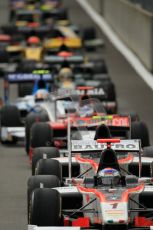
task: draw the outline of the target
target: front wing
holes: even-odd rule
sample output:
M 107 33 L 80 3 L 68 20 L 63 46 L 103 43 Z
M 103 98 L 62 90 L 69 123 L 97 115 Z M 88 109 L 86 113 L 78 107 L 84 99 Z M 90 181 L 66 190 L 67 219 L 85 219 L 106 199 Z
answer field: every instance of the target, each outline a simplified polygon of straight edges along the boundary
M 24 139 L 25 135 L 25 127 L 1 127 L 1 140 L 4 141 L 11 141 L 13 137 L 17 137 L 19 139 Z
M 28 230 L 70 230 L 68 229 L 73 230 L 79 230 L 82 228 L 78 227 L 40 227 L 32 225 L 29 225 L 28 228 Z

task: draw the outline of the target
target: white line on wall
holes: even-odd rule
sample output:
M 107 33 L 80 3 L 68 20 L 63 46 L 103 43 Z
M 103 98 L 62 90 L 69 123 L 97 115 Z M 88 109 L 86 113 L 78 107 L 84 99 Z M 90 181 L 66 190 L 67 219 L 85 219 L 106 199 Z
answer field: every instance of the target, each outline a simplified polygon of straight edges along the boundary
M 134 69 L 137 73 L 152 90 L 153 90 L 153 76 L 145 67 L 140 61 L 138 57 L 125 45 L 117 35 L 111 28 L 107 23 L 103 17 L 94 10 L 91 6 L 87 1 L 88 0 L 76 0 L 80 5 L 87 13 L 92 19 L 99 27 L 105 34 L 111 42 L 116 48 L 126 59 Z

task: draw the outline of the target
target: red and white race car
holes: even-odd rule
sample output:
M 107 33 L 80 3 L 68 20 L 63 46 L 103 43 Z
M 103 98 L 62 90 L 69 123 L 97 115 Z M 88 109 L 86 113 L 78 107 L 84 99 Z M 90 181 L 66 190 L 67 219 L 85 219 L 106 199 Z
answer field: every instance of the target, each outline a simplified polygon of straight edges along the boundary
M 153 224 L 152 217 L 153 208 L 151 202 L 147 202 L 153 198 L 152 178 L 143 178 L 132 175 L 124 175 L 120 169 L 116 154 L 116 150 L 121 151 L 125 150 L 134 152 L 138 152 L 141 159 L 141 146 L 140 140 L 128 140 L 126 143 L 125 140 L 120 141 L 116 139 L 112 140 L 99 139 L 94 145 L 88 141 L 88 150 L 90 151 L 101 150 L 102 151 L 96 173 L 94 177 L 85 177 L 82 175 L 77 178 L 73 178 L 70 176 L 62 187 L 58 187 L 57 184 L 58 179 L 53 175 L 49 176 L 41 177 L 41 179 L 37 179 L 37 187 L 32 194 L 31 199 L 31 205 L 29 208 L 29 230 L 34 229 L 46 230 L 53 229 L 111 229 L 152 229 Z M 72 141 L 71 146 L 73 152 L 83 149 L 84 149 L 85 145 L 81 145 L 79 141 Z M 141 160 L 139 162 L 141 172 Z

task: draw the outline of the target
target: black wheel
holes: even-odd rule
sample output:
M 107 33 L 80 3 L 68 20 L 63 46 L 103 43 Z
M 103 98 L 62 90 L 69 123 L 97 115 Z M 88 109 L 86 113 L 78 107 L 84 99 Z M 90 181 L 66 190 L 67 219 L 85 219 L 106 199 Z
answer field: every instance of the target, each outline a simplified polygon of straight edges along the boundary
M 116 101 L 116 91 L 115 86 L 113 82 L 109 81 L 107 83 L 107 81 L 103 84 L 104 90 L 106 90 L 107 99 L 110 101 Z
M 25 149 L 28 155 L 29 152 L 30 144 L 30 132 L 32 125 L 36 122 L 44 121 L 44 122 L 49 120 L 47 113 L 45 111 L 43 112 L 39 113 L 41 114 L 37 113 L 33 113 L 33 112 L 28 114 L 25 121 Z
M 96 50 L 96 48 L 92 46 L 91 46 L 88 44 L 86 43 L 91 41 L 95 39 L 96 39 L 96 31 L 94 27 L 88 27 L 84 29 L 83 32 L 82 38 L 84 43 L 85 49 L 87 51 L 91 52 Z
M 20 120 L 20 112 L 16 106 L 3 106 L 1 109 L 0 113 L 1 127 L 21 127 L 22 125 L 21 121 Z M 4 144 L 16 144 L 17 140 L 18 140 L 17 137 L 12 137 L 12 139 L 10 140 L 3 141 L 1 138 L 1 143 Z
M 31 95 L 32 93 L 33 87 L 33 83 L 20 83 L 18 86 L 18 97 L 23 97 L 27 95 Z
M 153 200 L 153 192 L 151 191 L 144 191 L 140 193 L 139 196 L 139 203 L 146 207 L 146 208 L 151 209 L 152 209 L 153 206 L 151 201 Z M 140 212 L 139 215 L 140 216 L 144 216 L 142 217 L 148 216 L 146 217 L 151 217 L 153 216 L 152 212 L 148 212 L 146 213 L 144 209 L 144 212 Z M 142 207 L 141 205 L 140 208 Z
M 45 156 L 45 159 L 60 157 L 60 154 L 58 149 L 54 147 L 37 147 L 39 148 L 35 148 L 33 152 L 32 161 L 32 175 L 36 174 L 35 173 L 35 168 L 37 163 L 40 159 L 44 159 Z
M 27 203 L 28 219 L 29 217 L 29 211 L 31 196 L 34 190 L 41 187 L 42 185 L 44 189 L 45 188 L 53 188 L 58 187 L 60 186 L 60 182 L 58 178 L 56 176 L 52 175 L 40 175 L 36 176 L 33 176 L 28 179 L 28 184 L 27 182 L 28 187 L 27 192 Z
M 89 59 L 89 63 L 90 61 L 94 63 L 94 74 L 107 74 L 108 73 L 108 69 L 105 61 L 102 57 L 98 58 L 93 58 Z M 110 77 L 108 76 L 107 76 L 108 78 Z M 101 78 L 102 80 L 102 77 Z
M 132 122 L 140 121 L 139 115 L 135 112 L 131 112 L 133 113 L 130 113 L 131 121 Z
M 39 122 L 41 123 L 36 123 L 32 125 L 31 132 L 31 146 L 32 148 L 41 147 L 47 147 L 52 146 L 53 142 L 53 137 L 52 130 L 49 124 L 44 122 Z
M 63 9 L 59 14 L 57 17 L 58 17 L 58 20 L 68 20 L 68 10 L 67 9 Z
M 69 209 L 73 210 L 76 210 L 82 207 L 83 203 L 83 198 L 82 194 L 78 193 L 77 194 L 75 193 L 65 193 L 61 195 L 62 197 L 62 209 L 67 210 L 65 209 L 71 210 Z M 76 217 L 78 217 L 78 215 L 81 216 L 82 216 L 82 213 L 80 213 L 80 215 L 77 212 Z
M 84 41 L 89 40 L 95 39 L 96 37 L 96 31 L 94 27 L 86 27 L 88 28 L 84 28 L 83 33 L 83 39 Z
M 149 157 L 153 158 L 153 146 L 146 146 L 148 147 L 144 147 L 143 150 L 143 156 L 145 157 Z
M 3 106 L 1 109 L 0 118 L 1 116 L 1 126 L 4 127 L 17 127 L 22 126 L 20 119 L 20 112 L 16 106 L 10 105 L 8 106 Z
M 46 188 L 42 189 L 37 189 L 33 192 L 32 196 L 32 200 L 31 205 L 29 216 L 29 224 L 33 225 L 42 226 L 60 226 L 61 224 L 61 200 L 60 195 L 57 190 Z
M 0 48 L 0 62 L 3 63 L 8 63 L 9 61 L 9 55 L 7 51 L 6 52 L 6 48 L 1 45 Z
M 147 126 L 144 122 L 132 122 L 131 127 L 131 138 L 134 139 L 141 139 L 142 148 L 143 147 L 145 147 L 150 145 L 149 134 L 149 132 Z
M 153 173 L 153 168 L 152 164 L 146 164 L 142 162 L 142 164 L 141 177 L 152 177 Z M 139 167 L 138 163 L 133 162 L 129 164 L 128 169 L 128 170 L 130 173 L 139 177 Z
M 36 172 L 36 175 L 56 175 L 60 180 L 61 182 L 62 178 L 62 169 L 61 165 L 57 160 L 51 159 L 41 159 L 37 164 L 35 172 Z
M 103 74 L 107 74 L 108 73 L 108 69 L 104 60 L 102 61 L 100 63 L 100 61 L 96 63 L 95 62 L 94 71 L 95 74 L 101 74 L 99 73 Z

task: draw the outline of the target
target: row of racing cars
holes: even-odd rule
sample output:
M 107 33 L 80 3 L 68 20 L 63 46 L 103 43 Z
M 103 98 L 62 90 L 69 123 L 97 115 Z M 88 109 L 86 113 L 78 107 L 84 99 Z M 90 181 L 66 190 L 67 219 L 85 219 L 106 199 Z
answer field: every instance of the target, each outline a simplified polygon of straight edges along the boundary
M 134 113 L 127 115 L 118 113 L 115 86 L 110 77 L 104 58 L 100 57 L 95 59 L 90 52 L 103 45 L 103 40 L 97 39 L 94 28 L 87 28 L 82 31 L 70 22 L 67 10 L 62 8 L 61 1 L 53 0 L 42 0 L 38 1 L 30 0 L 10 1 L 10 14 L 11 26 L 5 26 L 1 27 L 0 44 L 1 59 L 0 64 L 0 69 L 4 82 L 4 103 L 0 111 L 0 119 L 1 123 L 0 134 L 2 144 L 14 144 L 23 139 L 25 143 L 25 149 L 31 165 L 31 175 L 27 184 L 27 208 L 28 230 L 75 229 L 153 229 L 153 206 L 151 201 L 153 197 L 153 148 L 150 144 L 148 128 L 146 124 L 140 120 L 138 115 Z M 11 94 L 12 84 L 17 84 L 17 98 L 12 101 Z
M 100 100 L 90 97 L 87 99 L 83 100 L 78 89 L 74 96 L 72 92 L 64 91 L 63 95 L 56 92 L 53 96 L 58 106 L 56 110 L 56 119 L 45 122 L 37 122 L 32 126 L 31 131 L 29 154 L 32 167 L 32 177 L 28 179 L 27 201 L 29 229 L 57 229 L 64 229 L 59 226 L 65 226 L 65 229 L 110 229 L 114 228 L 119 229 L 149 229 L 152 224 L 152 205 L 150 201 L 152 198 L 152 154 L 153 147 L 149 146 L 149 138 L 147 128 L 144 123 L 137 121 L 131 121 L 131 116 L 123 115 L 108 115 Z M 64 106 L 64 112 L 61 117 L 62 106 Z M 76 94 L 79 95 L 76 99 Z

